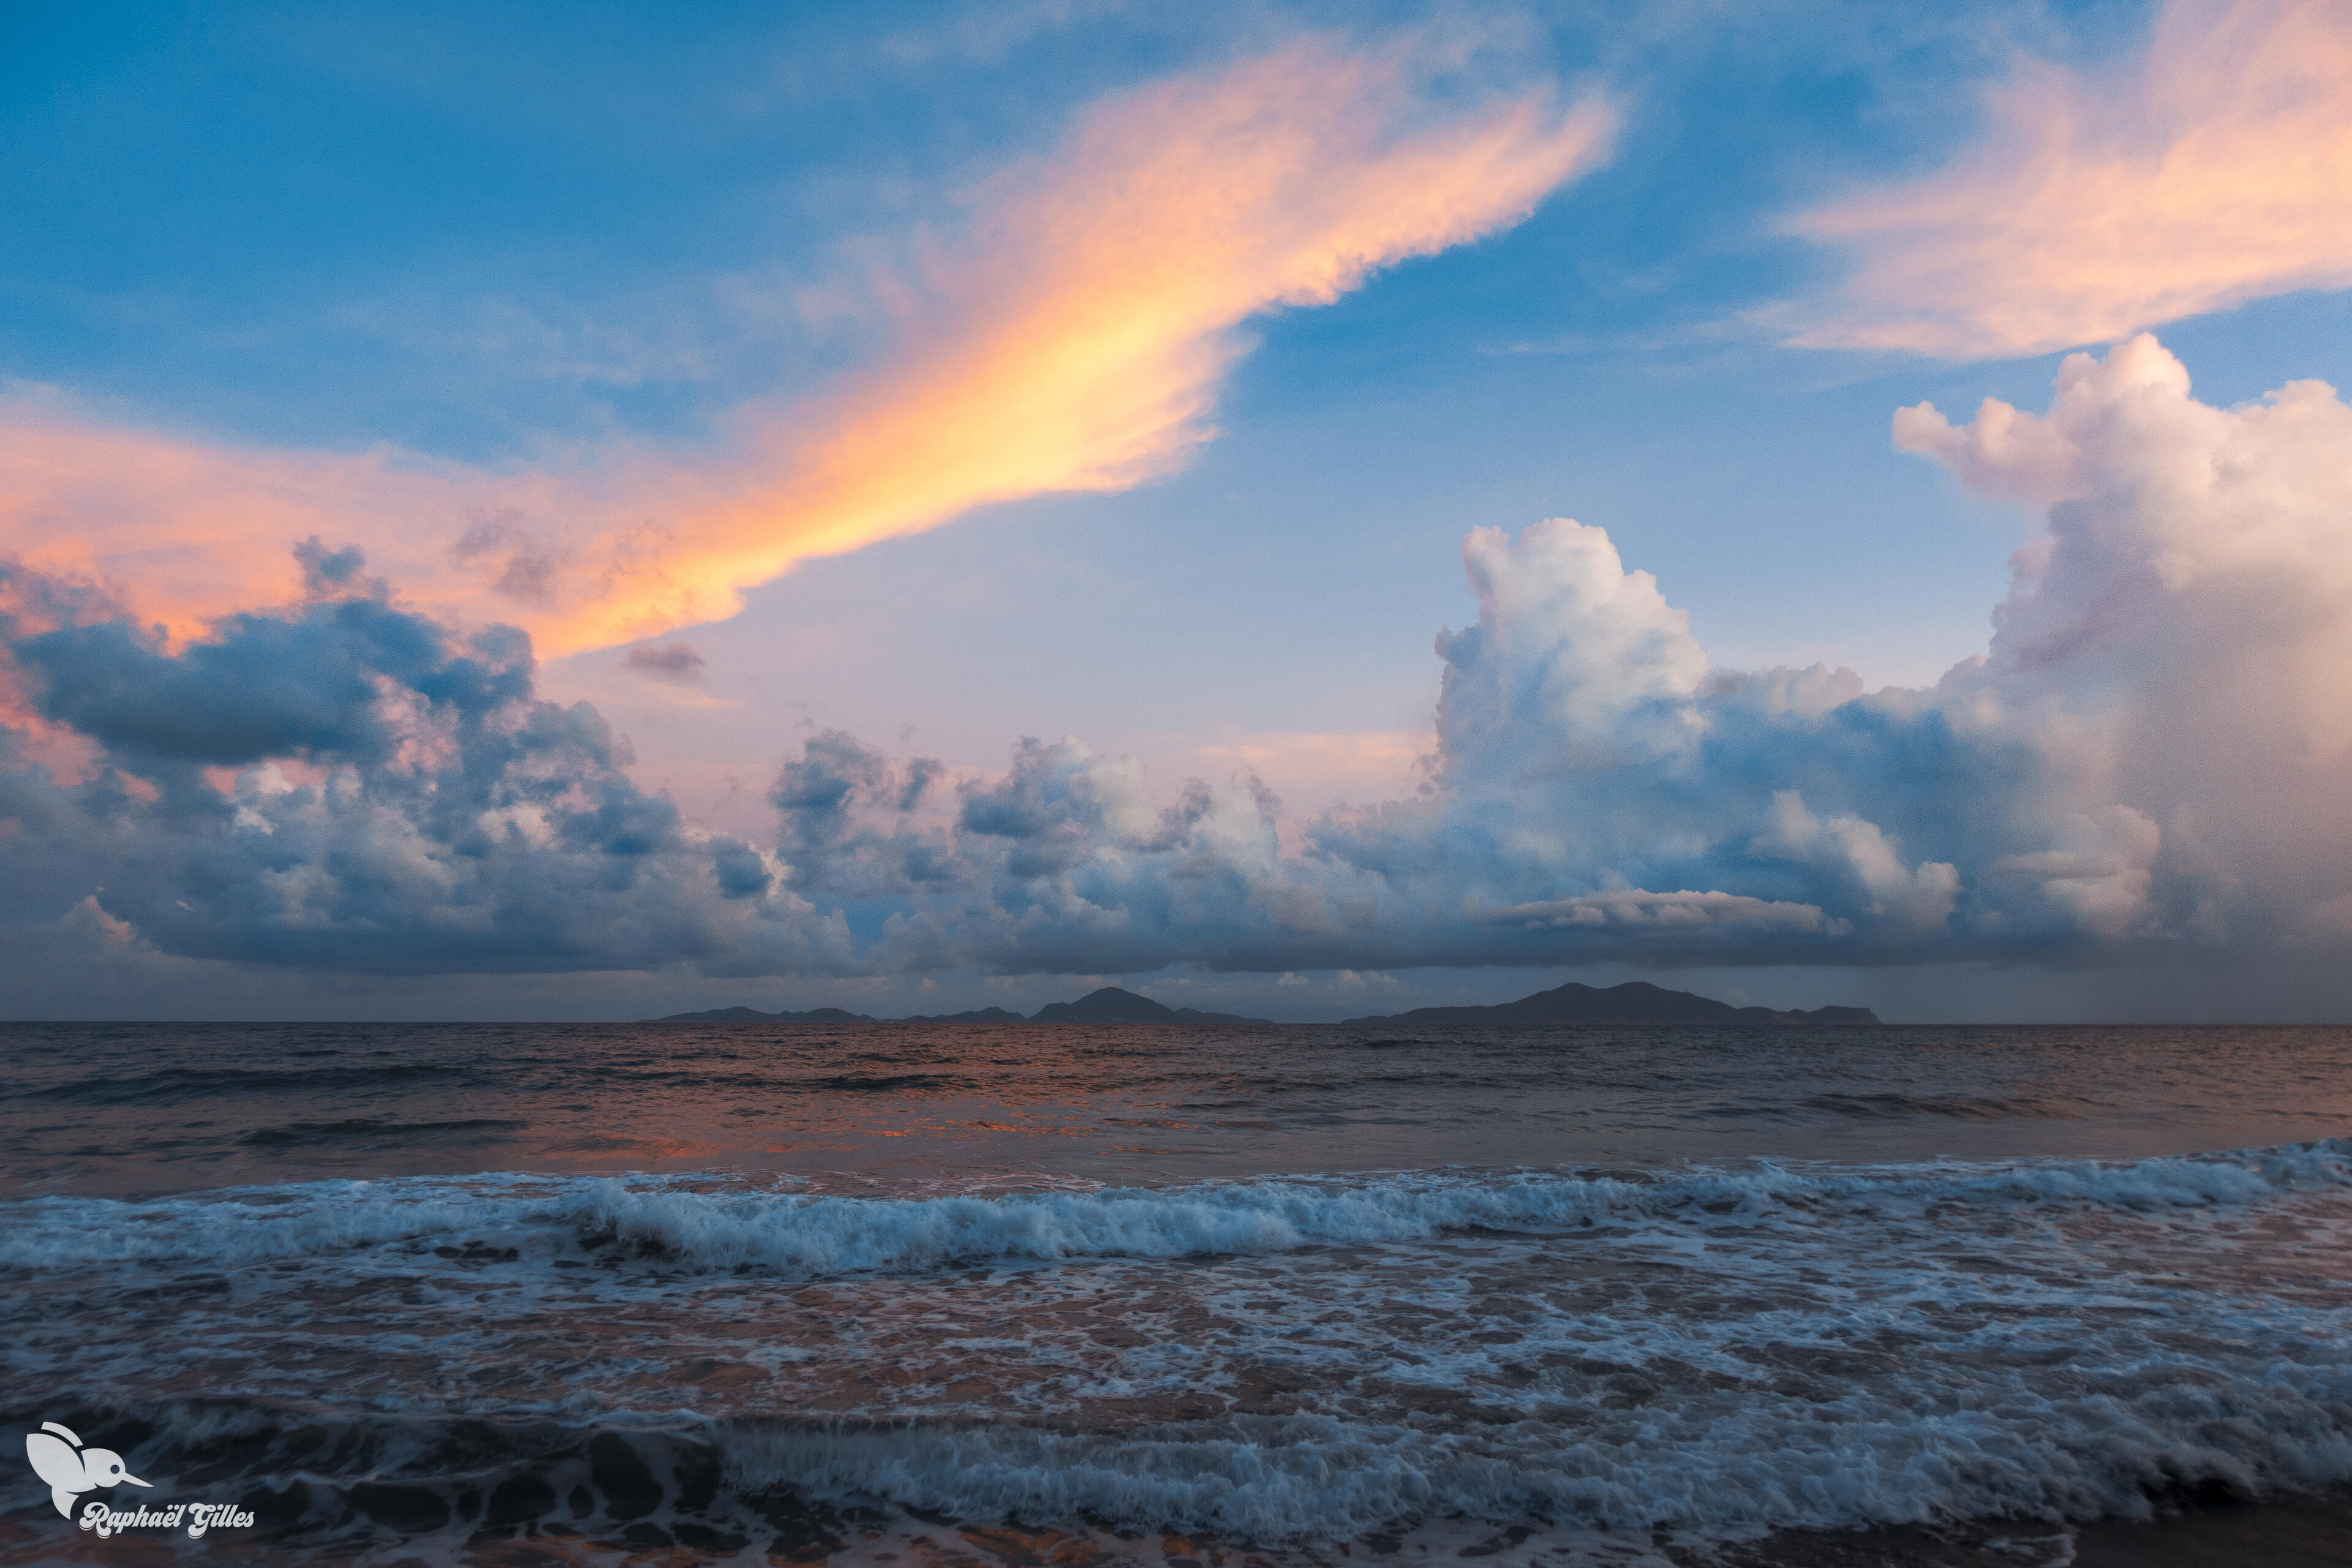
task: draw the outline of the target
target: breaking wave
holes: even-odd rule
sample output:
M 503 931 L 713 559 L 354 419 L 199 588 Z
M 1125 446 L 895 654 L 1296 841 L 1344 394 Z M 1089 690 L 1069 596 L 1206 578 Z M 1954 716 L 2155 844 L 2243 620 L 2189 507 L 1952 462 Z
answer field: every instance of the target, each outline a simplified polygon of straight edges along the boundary
M 523 1258 L 600 1254 L 692 1270 L 765 1270 L 806 1279 L 1095 1258 L 1156 1258 L 1282 1253 L 1307 1247 L 1417 1242 L 1451 1231 L 1538 1232 L 1682 1223 L 1826 1226 L 1845 1218 L 1923 1216 L 1960 1209 L 2151 1211 L 2251 1205 L 2296 1194 L 2352 1188 L 2352 1139 L 2136 1162 L 2047 1161 L 1864 1167 L 1756 1164 L 1626 1173 L 1427 1173 L 1366 1177 L 1215 1182 L 1168 1187 L 920 1197 L 844 1197 L 669 1178 L 492 1176 L 309 1183 L 149 1200 L 50 1196 L 0 1204 L 0 1267 L 42 1269 L 171 1260 L 225 1267 L 389 1247 L 438 1247 Z

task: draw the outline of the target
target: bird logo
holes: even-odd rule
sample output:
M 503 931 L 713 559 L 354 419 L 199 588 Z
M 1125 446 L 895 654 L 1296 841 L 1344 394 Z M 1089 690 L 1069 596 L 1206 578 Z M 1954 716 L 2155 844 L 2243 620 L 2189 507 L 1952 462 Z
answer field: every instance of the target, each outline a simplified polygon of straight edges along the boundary
M 105 1448 L 83 1447 L 75 1433 L 59 1423 L 44 1422 L 42 1431 L 26 1436 L 27 1456 L 37 1475 L 51 1487 L 53 1502 L 61 1515 L 71 1520 L 78 1497 L 99 1488 L 111 1488 L 125 1482 L 144 1488 L 152 1484 L 127 1473 L 120 1455 Z

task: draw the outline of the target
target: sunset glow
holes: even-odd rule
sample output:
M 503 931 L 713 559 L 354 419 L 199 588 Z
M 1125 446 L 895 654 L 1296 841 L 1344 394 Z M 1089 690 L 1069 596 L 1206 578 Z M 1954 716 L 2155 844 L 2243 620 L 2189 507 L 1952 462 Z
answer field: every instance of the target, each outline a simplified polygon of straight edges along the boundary
M 381 121 L 371 205 L 339 195 L 260 255 L 208 215 L 257 189 L 292 202 L 307 143 L 279 126 L 206 167 L 215 206 L 169 209 L 211 248 L 150 251 L 127 229 L 19 288 L 55 301 L 126 265 L 147 279 L 29 323 L 0 405 L 0 709 L 14 756 L 26 985 L 86 972 L 136 994 L 383 986 L 413 975 L 422 996 L 815 994 L 855 1014 L 1126 974 L 1235 1005 L 1346 1015 L 1362 984 L 1508 986 L 1516 971 L 1674 964 L 1972 995 L 1979 963 L 2021 965 L 2069 1006 L 2199 1013 L 2284 964 L 2283 995 L 2336 994 L 2301 957 L 2352 940 L 2352 826 L 2335 780 L 2352 747 L 2343 299 L 2352 274 L 2352 36 L 2334 6 L 2172 0 L 2127 17 L 1951 28 L 1885 19 L 1833 46 L 1795 28 L 1735 66 L 1694 22 L 1652 38 L 1458 14 L 1368 26 L 1222 26 L 1184 40 L 1076 12 L 982 35 L 828 34 L 849 100 L 688 27 L 641 41 L 682 51 L 674 142 L 574 109 L 462 129 L 437 99 Z M 535 174 L 410 177 L 462 137 Z M 2178 991 L 2143 1002 L 2143 966 L 2179 952 Z M 1734 112 L 1812 71 L 1839 90 Z M 163 66 L 152 94 L 213 90 Z
M 0 1458 L 0 1563 L 448 1568 L 2340 1568 L 2352 1516 L 2352 0 L 1255 1 L 868 0 L 854 5 L 484 0 L 208 7 L 16 6 L 0 52 L 0 1338 L 17 1426 Z
M 2279 293 L 2352 284 L 2344 239 L 2352 223 L 2352 17 L 2332 0 L 2174 0 L 2136 59 L 2083 73 L 2028 58 L 1987 97 L 1988 129 L 1980 143 L 1936 174 L 1868 192 L 1799 216 L 1794 231 L 1846 248 L 1856 263 L 1840 303 L 1794 340 L 1811 346 L 1911 350 L 1957 359 L 2035 354 L 2096 342 Z
M 1463 243 L 1525 216 L 1540 198 L 1605 156 L 1614 116 L 1600 104 L 1561 105 L 1549 87 L 1438 110 L 1427 100 L 1408 48 L 1353 52 L 1318 39 L 1213 73 L 1150 84 L 1090 107 L 1055 152 L 1000 171 L 972 193 L 970 226 L 906 282 L 896 348 L 886 363 L 800 404 L 746 405 L 719 449 L 686 455 L 628 443 L 505 474 L 385 449 L 353 456 L 238 449 L 100 423 L 54 396 L 0 405 L 0 524 L 26 564 L 98 583 L 184 637 L 212 616 L 286 603 L 301 590 L 290 547 L 308 537 L 365 551 L 404 601 L 467 624 L 517 624 L 550 656 L 636 640 L 735 613 L 740 594 L 804 561 L 940 524 L 976 507 L 1041 493 L 1120 490 L 1164 473 L 1207 437 L 1219 378 L 1248 347 L 1237 330 L 1265 310 L 1329 303 L 1382 266 Z

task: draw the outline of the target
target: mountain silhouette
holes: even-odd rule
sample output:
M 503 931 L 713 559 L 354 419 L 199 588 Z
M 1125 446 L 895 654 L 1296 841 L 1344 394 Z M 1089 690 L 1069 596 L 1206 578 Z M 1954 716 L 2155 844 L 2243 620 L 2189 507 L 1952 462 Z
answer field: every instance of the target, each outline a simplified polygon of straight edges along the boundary
M 1156 1023 L 1162 1022 L 1265 1023 L 1269 1020 L 1189 1008 L 1171 1008 L 1149 998 L 1115 986 L 1101 988 L 1073 1002 L 1048 1004 L 1032 1016 L 1031 1021 L 1063 1023 Z
M 1606 989 L 1571 983 L 1507 1003 L 1487 1005 L 1422 1007 L 1398 1014 L 1344 1019 L 1343 1025 L 1479 1026 L 1609 1024 L 1821 1025 L 1877 1025 L 1882 1022 L 1869 1007 L 1825 1006 L 1807 1011 L 1736 1005 L 1643 982 L 1627 982 Z M 885 1020 L 835 1007 L 769 1013 L 740 1006 L 677 1014 L 646 1022 L 709 1024 L 841 1024 L 896 1021 L 923 1024 L 959 1023 L 1270 1023 L 1267 1019 L 1183 1007 L 1174 1008 L 1119 987 L 1108 985 L 1074 1001 L 1045 1005 L 1028 1018 L 996 1006 L 950 1014 Z
M 1878 1025 L 1882 1021 L 1867 1007 L 1825 1006 L 1811 1010 L 1777 1010 L 1758 1006 L 1737 1006 L 1692 993 L 1669 990 L 1645 982 L 1628 982 L 1604 989 L 1573 982 L 1511 1002 L 1490 1005 L 1421 1007 L 1395 1015 L 1345 1019 L 1347 1025 L 1392 1024 L 1433 1025 L 1715 1024 Z

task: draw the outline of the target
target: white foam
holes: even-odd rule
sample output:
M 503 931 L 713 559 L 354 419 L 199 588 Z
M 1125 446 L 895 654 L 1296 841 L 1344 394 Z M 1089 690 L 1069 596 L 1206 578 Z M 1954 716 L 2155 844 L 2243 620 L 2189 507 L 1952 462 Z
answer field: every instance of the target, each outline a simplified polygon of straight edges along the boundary
M 1717 1538 L 1764 1529 L 1834 1528 L 2000 1517 L 2057 1521 L 2149 1514 L 2151 1489 L 2220 1477 L 2245 1488 L 2312 1487 L 2352 1479 L 2352 1441 L 2342 1428 L 2347 1391 L 2339 1374 L 2325 1391 L 2263 1384 L 2217 1392 L 2196 1412 L 2158 1395 L 2142 1402 L 2021 1399 L 1994 1409 L 1923 1412 L 1898 1389 L 1853 1394 L 1826 1408 L 1764 1396 L 1598 1427 L 1580 1422 L 1529 1422 L 1484 1429 L 1299 1417 L 1225 1423 L 1225 1431 L 1164 1432 L 1145 1436 L 1062 1434 L 994 1425 L 957 1431 L 727 1433 L 721 1445 L 736 1484 L 748 1490 L 782 1482 L 833 1500 L 878 1500 L 957 1518 L 1045 1523 L 1087 1518 L 1255 1542 L 1344 1539 L 1406 1519 L 1533 1520 L 1592 1531 L 1684 1531 Z
M 40 1199 L 0 1214 L 0 1258 L 27 1288 L 0 1316 L 11 1380 L 58 1410 L 207 1366 L 206 1390 L 307 1419 L 624 1428 L 715 1442 L 743 1492 L 780 1483 L 841 1502 L 874 1500 L 970 1520 L 1106 1521 L 1254 1541 L 1342 1538 L 1410 1516 L 1701 1534 L 1997 1515 L 2060 1520 L 2145 1510 L 2149 1489 L 2219 1479 L 2246 1489 L 2352 1480 L 2352 1302 L 2336 1282 L 2352 1226 L 2352 1145 L 2342 1142 L 2184 1159 L 1886 1167 L 1762 1166 L 1612 1174 L 1431 1173 L 1104 1191 L 851 1199 L 667 1178 L 342 1182 L 136 1203 Z M 141 1405 L 158 1432 L 210 1430 L 212 1405 L 180 1422 Z M 209 1293 L 149 1288 L 214 1270 L 233 1276 Z
M 2352 1186 L 2352 1141 L 2333 1140 L 2275 1149 L 2124 1163 L 2052 1161 L 1863 1167 L 1754 1165 L 1625 1175 L 1414 1173 L 1361 1178 L 1207 1183 L 1161 1188 L 912 1198 L 812 1196 L 772 1189 L 719 1188 L 688 1178 L 493 1177 L 313 1183 L 142 1201 L 56 1196 L 0 1204 L 0 1266 L 32 1269 L 169 1261 L 229 1267 L 386 1246 L 514 1250 L 524 1259 L 579 1255 L 584 1237 L 677 1268 L 767 1268 L 801 1279 L 1089 1258 L 1160 1258 L 1282 1253 L 1307 1247 L 1412 1242 L 1458 1230 L 1551 1231 L 1587 1226 L 1822 1224 L 1959 1209 L 2105 1209 L 2136 1213 L 2242 1205 Z

